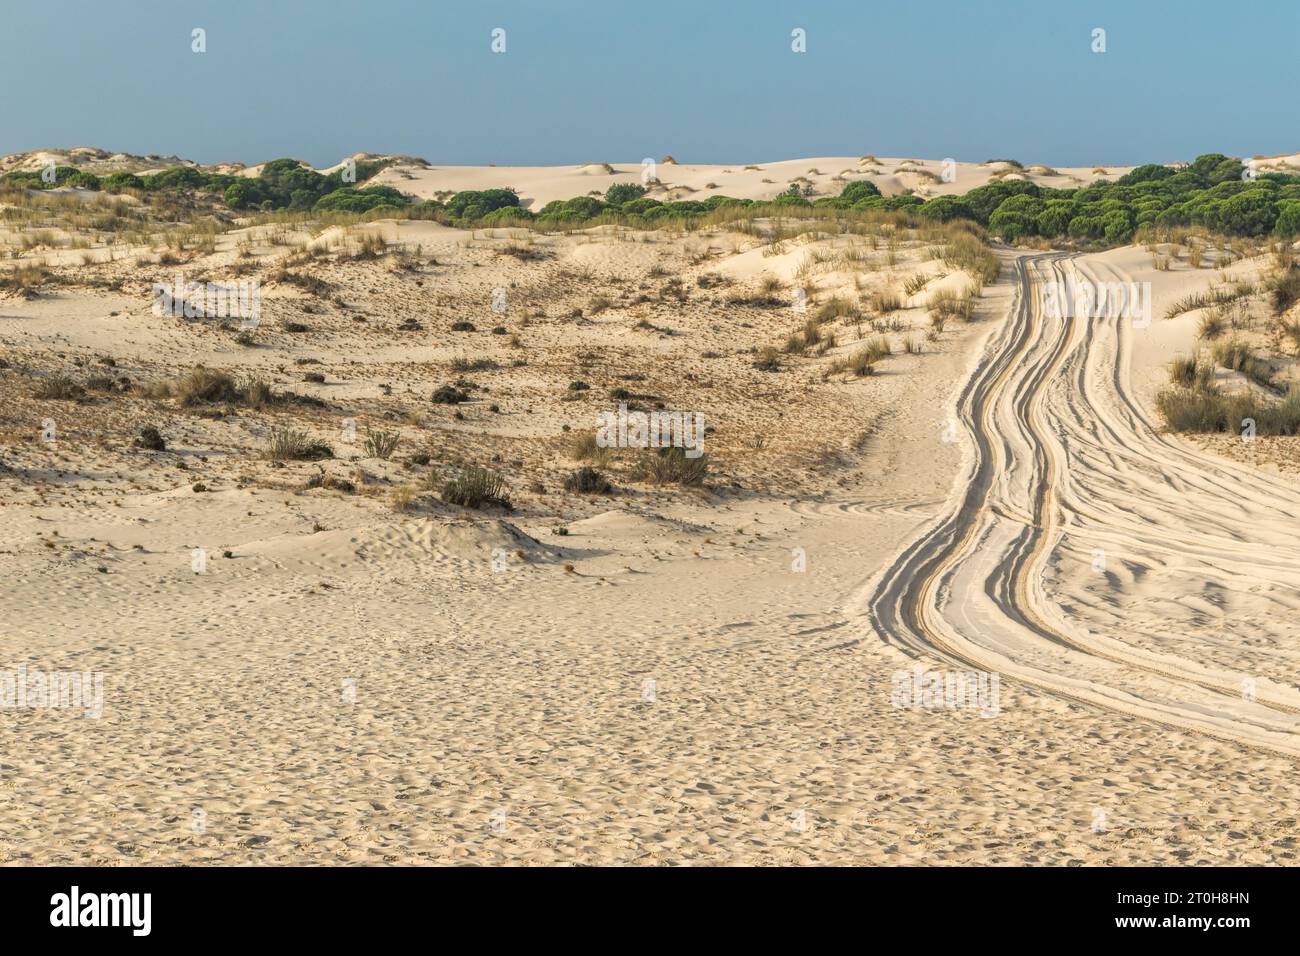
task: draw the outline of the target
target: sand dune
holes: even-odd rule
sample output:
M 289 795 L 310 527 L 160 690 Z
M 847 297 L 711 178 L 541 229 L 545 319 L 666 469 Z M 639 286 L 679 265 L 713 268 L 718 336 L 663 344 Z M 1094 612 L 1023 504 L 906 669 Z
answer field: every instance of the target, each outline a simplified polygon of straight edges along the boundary
M 164 268 L 159 243 L 75 249 L 72 227 L 39 253 L 0 233 L 20 264 L 42 256 L 56 276 L 35 295 L 0 298 L 0 603 L 0 668 L 85 669 L 106 675 L 103 716 L 15 708 L 1 714 L 17 741 L 0 766 L 0 852 L 5 863 L 1005 864 L 1284 863 L 1295 861 L 1295 544 L 1300 505 L 1295 479 L 1161 433 L 1150 402 L 1171 357 L 1195 349 L 1195 314 L 1162 321 L 1168 303 L 1215 280 L 1218 269 L 1155 270 L 1141 247 L 1087 255 L 1001 248 L 1002 278 L 984 285 L 943 258 L 942 238 L 885 224 L 856 231 L 737 232 L 457 230 L 428 221 L 234 224 L 206 246 L 182 244 Z M 867 176 L 885 191 L 962 191 L 998 175 L 1085 182 L 1101 173 L 966 162 L 946 184 L 939 160 L 824 158 L 723 167 L 656 162 L 663 192 L 766 197 L 802 176 L 822 195 Z M 710 474 L 701 488 L 658 485 L 637 475 L 634 449 L 578 459 L 575 438 L 619 400 L 704 413 Z M 640 179 L 636 162 L 545 168 L 392 166 L 383 177 L 414 192 L 515 185 L 534 205 Z M 222 323 L 153 314 L 150 284 L 175 272 L 223 278 L 236 270 L 263 279 L 264 317 L 250 340 Z M 1042 283 L 1067 275 L 1152 282 L 1153 324 L 1053 318 L 1041 306 Z M 997 710 L 899 705 L 896 686 L 917 666 L 944 672 L 999 671 Z M 151 390 L 202 364 L 298 397 L 280 404 L 195 403 Z M 513 509 L 469 510 L 442 500 L 441 481 L 474 463 L 504 474 Z M 324 461 L 269 460 L 270 430 L 288 424 L 334 446 Z M 931 296 L 977 288 L 970 321 L 933 322 Z M 612 494 L 580 494 L 564 484 L 585 463 L 613 477 Z M 36 387 L 60 375 L 95 385 L 80 399 L 36 398 Z M 879 337 L 890 346 L 866 376 L 834 369 Z M 470 400 L 435 405 L 432 390 L 460 380 Z M 399 436 L 387 458 L 364 445 L 370 429 Z M 164 451 L 133 444 L 145 424 L 167 437 Z M 817 343 L 797 339 L 824 305 Z M 1223 270 L 1244 277 L 1260 263 L 1244 260 Z

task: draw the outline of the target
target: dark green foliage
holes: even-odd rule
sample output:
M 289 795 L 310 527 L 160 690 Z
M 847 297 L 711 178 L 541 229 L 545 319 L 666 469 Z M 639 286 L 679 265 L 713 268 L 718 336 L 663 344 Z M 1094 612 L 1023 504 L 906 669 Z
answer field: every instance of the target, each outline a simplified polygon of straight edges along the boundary
M 593 218 L 600 215 L 607 207 L 601 200 L 588 196 L 581 196 L 566 200 L 556 200 L 549 203 L 540 210 L 537 215 L 539 219 L 548 219 L 558 221 L 580 221 Z
M 621 211 L 626 214 L 633 215 L 642 215 L 663 204 L 658 200 L 647 198 L 640 198 L 623 204 Z
M 395 208 L 406 205 L 407 200 L 400 191 L 388 186 L 374 186 L 359 189 L 341 188 L 328 193 L 315 202 L 314 209 L 319 210 L 340 211 L 361 213 L 385 206 Z M 294 192 L 293 208 L 307 208 L 298 203 L 299 192 Z M 308 198 L 313 194 L 305 193 Z
M 971 190 L 963 196 L 964 201 L 969 205 L 982 225 L 988 225 L 989 218 L 998 207 L 1007 199 L 1019 195 L 1028 195 L 1036 197 L 1041 194 L 1038 186 L 1023 180 L 999 180 Z
M 90 173 L 68 166 L 56 166 L 54 173 L 54 179 L 51 183 L 43 180 L 41 171 L 28 170 L 11 172 L 0 177 L 0 181 L 13 185 L 36 189 L 48 189 L 71 186 L 92 190 L 99 190 L 102 185 L 100 178 Z
M 1278 214 L 1275 224 L 1274 230 L 1278 236 L 1287 238 L 1300 234 L 1300 200 L 1285 200 L 1278 203 Z
M 941 196 L 924 203 L 918 211 L 920 215 L 942 222 L 946 222 L 954 218 L 976 219 L 974 212 L 963 199 L 955 196 Z
M 1139 183 L 1160 180 L 1175 175 L 1175 170 L 1161 164 L 1146 164 L 1136 168 L 1117 180 L 1116 185 L 1127 186 Z
M 410 200 L 397 190 L 386 186 L 359 188 L 353 183 L 344 183 L 344 168 L 324 175 L 291 159 L 277 159 L 265 164 L 255 178 L 207 172 L 191 166 L 172 167 L 146 177 L 119 171 L 101 180 L 87 173 L 72 170 L 59 181 L 88 188 L 102 188 L 112 191 L 135 189 L 151 192 L 203 192 L 220 195 L 231 209 L 284 209 L 307 210 L 314 209 L 364 212 L 383 206 L 405 206 Z M 356 182 L 361 183 L 373 177 L 387 165 L 386 161 L 356 162 Z
M 502 188 L 481 190 L 469 190 L 458 192 L 447 201 L 445 208 L 448 214 L 457 219 L 477 220 L 495 210 L 507 207 L 519 207 L 519 197 L 513 189 Z
M 506 206 L 494 210 L 478 220 L 478 225 L 485 227 L 507 225 L 513 222 L 532 220 L 535 216 L 529 210 L 515 206 Z
M 1243 164 L 1221 154 L 1206 154 L 1182 170 L 1150 163 L 1139 167 L 1112 183 L 1100 181 L 1076 190 L 1046 189 L 1022 180 L 1000 180 L 972 190 L 961 197 L 943 196 L 930 199 L 918 212 L 941 221 L 968 216 L 1010 241 L 1032 235 L 1113 244 L 1129 243 L 1139 227 L 1199 226 L 1230 235 L 1260 236 L 1271 232 L 1284 237 L 1300 233 L 1300 192 L 1300 177 L 1271 173 L 1243 179 Z M 958 201 L 967 209 L 957 212 Z
M 880 191 L 873 182 L 864 180 L 848 183 L 841 192 L 839 198 L 846 200 L 851 204 L 870 196 L 881 196 Z
M 145 188 L 143 180 L 135 174 L 127 172 L 115 172 L 104 178 L 101 182 L 102 188 L 107 191 L 116 192 L 126 189 L 134 189 L 141 190 Z
M 644 186 L 634 183 L 617 183 L 610 186 L 605 194 L 605 202 L 611 205 L 622 205 L 626 203 L 643 197 L 647 190 Z

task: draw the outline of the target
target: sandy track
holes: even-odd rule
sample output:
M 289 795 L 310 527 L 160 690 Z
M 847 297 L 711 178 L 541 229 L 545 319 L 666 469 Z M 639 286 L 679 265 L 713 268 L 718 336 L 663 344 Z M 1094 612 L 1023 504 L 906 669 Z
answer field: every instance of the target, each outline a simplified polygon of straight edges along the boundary
M 1020 680 L 1056 694 L 1179 728 L 1286 754 L 1300 754 L 1300 696 L 1294 687 L 1296 641 L 1274 640 L 1242 649 L 1229 670 L 1189 653 L 1188 642 L 1165 639 L 1169 625 L 1215 632 L 1215 614 L 1190 614 L 1185 622 L 1162 619 L 1164 603 L 1182 596 L 1195 605 L 1203 591 L 1264 598 L 1273 612 L 1289 612 L 1300 577 L 1300 495 L 1285 483 L 1249 468 L 1220 463 L 1158 433 L 1128 386 L 1128 337 L 1137 333 L 1129 318 L 1050 315 L 1043 307 L 1042 283 L 1055 280 L 1127 281 L 1112 267 L 1054 253 L 1016 259 L 1018 291 L 1004 326 L 991 337 L 983 357 L 957 393 L 956 439 L 967 444 L 966 466 L 945 508 L 867 588 L 867 615 L 878 635 L 913 655 Z M 1138 579 L 1154 567 L 1162 571 L 1159 602 L 1130 594 L 1106 561 Z M 1095 581 L 1066 595 L 1048 593 L 1054 569 L 1066 578 L 1093 575 Z

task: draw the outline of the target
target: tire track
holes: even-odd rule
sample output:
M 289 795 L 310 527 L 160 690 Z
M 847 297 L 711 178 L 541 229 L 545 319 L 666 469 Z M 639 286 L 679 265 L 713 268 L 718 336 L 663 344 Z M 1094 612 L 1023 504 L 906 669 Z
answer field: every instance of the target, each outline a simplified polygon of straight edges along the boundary
M 1050 599 L 1043 585 L 1048 563 L 1064 538 L 1078 527 L 1109 535 L 1119 547 L 1176 549 L 1198 544 L 1198 523 L 1207 527 L 1202 558 L 1222 571 L 1233 528 L 1205 516 L 1231 511 L 1247 485 L 1255 511 L 1271 509 L 1300 524 L 1300 493 L 1249 469 L 1225 469 L 1156 431 L 1127 389 L 1129 322 L 1114 316 L 1049 315 L 1042 306 L 1041 283 L 1052 280 L 1127 281 L 1116 269 L 1099 278 L 1100 268 L 1068 254 L 1050 253 L 1020 257 L 1015 262 L 1017 290 L 1007 319 L 957 393 L 955 414 L 967 437 L 966 465 L 943 512 L 869 586 L 865 596 L 868 620 L 883 639 L 908 653 L 968 669 L 998 672 L 1051 693 L 1163 724 L 1275 752 L 1300 755 L 1300 695 L 1290 683 L 1264 680 L 1251 701 L 1242 694 L 1242 675 L 1124 641 L 1125 635 L 1095 631 Z M 1108 466 L 1130 486 L 1113 495 L 1104 486 Z M 1122 496 L 1135 490 L 1146 495 L 1138 508 Z M 1160 521 L 1149 521 L 1141 509 L 1162 511 Z M 1168 492 L 1176 480 L 1191 500 Z

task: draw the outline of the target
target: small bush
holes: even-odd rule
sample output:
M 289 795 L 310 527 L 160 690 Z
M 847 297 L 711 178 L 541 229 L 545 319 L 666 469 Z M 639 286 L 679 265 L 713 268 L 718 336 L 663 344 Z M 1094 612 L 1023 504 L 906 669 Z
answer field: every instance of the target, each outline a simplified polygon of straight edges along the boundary
M 610 449 L 599 446 L 595 434 L 591 432 L 581 432 L 573 438 L 570 448 L 570 454 L 573 459 L 581 461 L 594 460 L 603 465 L 608 459 L 610 454 Z
M 874 365 L 878 358 L 868 349 L 863 348 L 844 358 L 835 361 L 828 369 L 828 374 L 848 373 L 858 377 L 865 377 L 874 374 Z
M 1192 388 L 1201 385 L 1207 386 L 1212 379 L 1213 373 L 1213 367 L 1201 362 L 1198 354 L 1192 356 L 1176 358 L 1170 365 L 1169 379 L 1172 384 L 1187 388 Z
M 588 494 L 608 494 L 612 492 L 613 486 L 605 476 L 595 468 L 584 466 L 568 475 L 564 480 L 563 485 L 564 489 L 569 492 Z
M 475 466 L 470 466 L 460 475 L 445 482 L 441 490 L 440 497 L 445 502 L 471 508 L 480 509 L 486 505 L 497 505 L 508 511 L 513 507 L 504 493 L 506 488 L 505 480 L 490 470 Z
M 1198 337 L 1202 339 L 1213 340 L 1224 332 L 1224 321 L 1222 315 L 1217 312 L 1210 312 L 1202 316 L 1198 324 Z
M 311 438 L 307 433 L 289 426 L 271 428 L 268 438 L 267 457 L 274 461 L 304 460 L 313 461 L 328 459 L 334 456 L 332 448 L 327 444 Z
M 883 314 L 903 309 L 903 301 L 896 291 L 884 290 L 872 294 L 872 308 Z
M 931 314 L 946 317 L 955 317 L 968 322 L 973 314 L 974 301 L 970 294 L 960 295 L 948 290 L 941 290 L 931 295 L 927 304 Z
M 166 451 L 166 443 L 158 428 L 154 426 L 144 426 L 141 430 L 139 435 L 134 441 L 135 446 L 152 451 Z
M 1212 353 L 1214 360 L 1218 365 L 1239 372 L 1252 381 L 1269 388 L 1273 388 L 1272 376 L 1273 370 L 1269 363 L 1256 357 L 1246 345 L 1236 340 L 1226 340 L 1216 344 Z
M 394 432 L 368 430 L 365 445 L 365 449 L 367 457 L 379 458 L 387 461 L 397 448 L 400 441 L 400 435 Z
M 654 484 L 675 484 L 694 487 L 702 485 L 708 473 L 708 455 L 703 455 L 693 458 L 687 457 L 685 448 L 669 447 L 645 453 L 638 461 L 633 470 L 633 480 L 650 482 Z
M 450 364 L 450 370 L 457 372 L 486 371 L 497 370 L 500 366 L 496 361 L 488 357 L 471 358 L 460 356 L 452 360 Z
M 452 385 L 442 385 L 431 395 L 431 401 L 435 404 L 454 405 L 470 401 L 468 393 Z
M 233 377 L 228 373 L 199 366 L 182 377 L 174 386 L 173 393 L 184 406 L 227 402 L 231 403 L 239 401 L 243 397 Z
M 393 510 L 398 513 L 405 513 L 409 511 L 415 499 L 415 489 L 409 485 L 396 485 L 389 491 L 390 504 Z
M 68 375 L 57 374 L 39 382 L 32 392 L 34 398 L 42 400 L 53 400 L 74 401 L 85 397 L 85 389 Z
M 1267 287 L 1270 293 L 1271 303 L 1275 314 L 1280 315 L 1289 310 L 1300 298 L 1300 268 L 1293 266 L 1275 275 L 1269 280 Z

